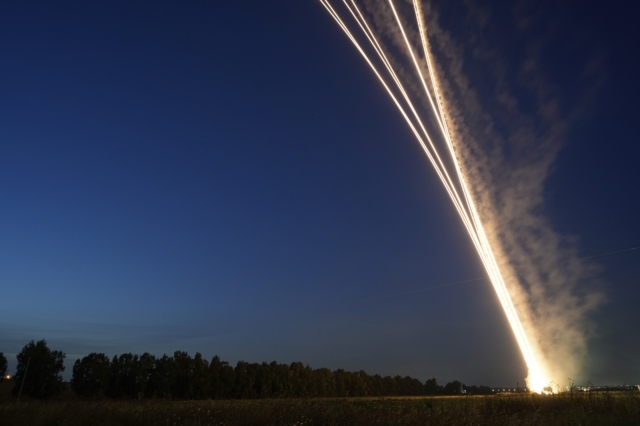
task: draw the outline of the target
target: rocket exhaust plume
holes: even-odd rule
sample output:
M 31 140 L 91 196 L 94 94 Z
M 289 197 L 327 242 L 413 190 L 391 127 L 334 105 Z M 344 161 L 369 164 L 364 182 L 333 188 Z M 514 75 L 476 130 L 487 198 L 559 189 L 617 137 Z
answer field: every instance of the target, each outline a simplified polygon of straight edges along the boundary
M 453 203 L 483 264 L 515 337 L 528 369 L 527 385 L 531 391 L 542 392 L 552 379 L 537 340 L 532 337 L 531 319 L 527 318 L 523 325 L 522 315 L 528 314 L 523 308 L 517 309 L 509 289 L 514 287 L 506 283 L 478 212 L 459 153 L 460 149 L 449 128 L 447 110 L 430 50 L 426 26 L 419 0 L 412 0 L 420 43 L 417 47 L 412 44 L 393 0 L 386 0 L 391 13 L 389 18 L 395 26 L 396 41 L 407 53 L 418 84 L 412 84 L 406 81 L 407 70 L 396 64 L 376 35 L 361 9 L 354 0 L 342 0 L 341 12 L 349 18 L 350 26 L 362 32 L 357 37 L 329 0 L 319 0 L 371 68 L 399 111 L 422 148 Z M 420 113 L 419 105 L 410 97 L 409 93 L 415 94 L 416 89 L 421 91 L 418 101 L 423 100 L 428 114 L 424 118 Z M 429 131 L 427 123 L 437 131 Z

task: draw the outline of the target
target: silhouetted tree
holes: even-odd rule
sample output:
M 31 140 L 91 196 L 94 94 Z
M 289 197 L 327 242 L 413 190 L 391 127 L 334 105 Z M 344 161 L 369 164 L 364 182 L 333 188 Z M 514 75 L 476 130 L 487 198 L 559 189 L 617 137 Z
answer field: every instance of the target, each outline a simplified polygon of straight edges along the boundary
M 25 346 L 17 356 L 18 364 L 15 376 L 15 385 L 13 389 L 13 394 L 17 395 L 24 381 L 23 394 L 36 398 L 43 399 L 51 397 L 60 393 L 64 387 L 61 375 L 65 368 L 64 363 L 65 354 L 60 351 L 53 351 L 48 348 L 44 339 L 35 343 L 32 341 Z
M 0 352 L 0 381 L 1 383 L 4 379 L 6 375 L 8 366 L 6 356 L 5 358 L 4 353 Z
M 386 396 L 398 395 L 397 390 L 397 384 L 395 380 L 391 377 L 386 375 L 383 379 L 383 395 Z
M 256 364 L 256 369 L 254 385 L 254 392 L 257 398 L 267 398 L 271 396 L 271 382 L 270 365 L 265 362 L 259 365 Z
M 101 392 L 113 398 L 174 398 L 178 399 L 237 398 L 245 399 L 291 397 L 326 397 L 403 396 L 447 394 L 456 395 L 464 391 L 470 394 L 491 394 L 491 389 L 485 386 L 467 386 L 455 380 L 443 387 L 439 385 L 434 377 L 423 384 L 413 377 L 369 375 L 363 370 L 357 372 L 340 369 L 334 371 L 324 368 L 314 369 L 299 362 L 289 364 L 267 363 L 249 363 L 241 360 L 233 367 L 215 355 L 209 364 L 198 352 L 193 359 L 186 352 L 176 351 L 173 357 L 164 356 L 157 359 L 147 352 L 140 356 L 129 353 L 113 357 L 112 362 L 104 354 L 91 354 L 74 363 L 72 386 L 79 396 L 99 396 Z
M 297 397 L 306 396 L 306 385 L 307 387 L 306 378 L 306 373 L 304 365 L 300 362 L 292 362 L 289 367 L 290 371 L 291 391 L 293 395 Z
M 210 397 L 214 399 L 219 399 L 223 397 L 224 393 L 223 384 L 221 379 L 221 375 L 222 363 L 219 356 L 215 355 L 212 359 L 209 365 L 210 389 Z
M 119 356 L 115 355 L 112 360 L 111 365 L 108 390 L 107 394 L 111 397 L 116 399 L 123 398 L 136 398 L 138 391 L 136 385 L 136 378 L 138 363 L 138 356 L 130 353 L 126 353 Z
M 150 374 L 146 394 L 151 397 L 160 398 L 170 398 L 171 396 L 173 373 L 173 358 L 169 357 L 165 354 L 162 358 L 155 359 L 153 368 Z
M 146 352 L 139 357 L 135 356 L 134 359 L 133 371 L 134 381 L 134 392 L 138 399 L 139 399 L 147 395 L 149 382 L 151 376 L 155 365 L 155 357 Z
M 235 369 L 235 397 L 240 398 L 251 398 L 252 396 L 251 392 L 253 385 L 253 378 L 251 373 L 249 370 L 249 364 L 246 362 L 241 360 L 237 362 Z
M 348 396 L 347 392 L 346 383 L 346 377 L 345 379 L 346 374 L 345 370 L 339 369 L 333 372 L 334 377 L 336 386 L 335 389 L 335 396 L 340 397 L 344 397 Z
M 439 386 L 436 379 L 435 378 L 431 378 L 426 381 L 424 385 L 425 393 L 427 395 L 437 395 L 439 392 Z
M 318 378 L 318 382 L 319 396 L 323 396 L 327 397 L 331 396 L 335 396 L 336 392 L 336 382 L 331 370 L 327 368 L 322 368 L 315 371 Z
M 484 395 L 489 395 L 493 393 L 493 391 L 489 386 L 481 385 L 478 387 L 477 394 Z
M 236 398 L 235 385 L 235 373 L 234 368 L 230 366 L 228 362 L 222 360 L 221 365 L 220 373 L 220 377 L 222 384 L 223 394 L 222 398 Z
M 211 379 L 209 365 L 206 359 L 203 359 L 201 354 L 197 352 L 194 357 L 192 363 L 192 372 L 193 378 L 191 399 L 196 399 L 200 400 L 209 398 L 211 391 Z
M 401 377 L 397 375 L 395 379 L 398 384 L 397 394 L 404 396 L 414 396 L 426 394 L 425 393 L 424 387 L 420 381 L 409 376 Z
M 71 386 L 73 390 L 78 396 L 83 397 L 96 398 L 106 394 L 109 387 L 109 381 L 111 370 L 111 363 L 109 359 L 105 354 L 99 353 L 91 353 L 83 358 L 75 361 L 73 368 L 73 373 L 71 381 Z
M 444 387 L 444 394 L 449 395 L 458 395 L 462 393 L 462 388 L 463 384 L 460 382 L 456 380 L 452 382 L 447 383 Z
M 469 386 L 463 385 L 463 389 L 470 395 L 489 395 L 493 393 L 490 387 L 481 385 L 482 386 L 474 386 L 476 385 Z
M 192 394 L 194 382 L 193 378 L 193 359 L 189 356 L 187 352 L 176 351 L 173 358 L 174 362 L 172 381 L 172 387 L 171 389 L 173 398 L 184 399 L 192 399 Z
M 117 355 L 114 355 L 110 367 L 110 371 L 107 391 L 107 395 L 113 398 L 120 398 L 122 393 L 121 388 L 121 377 L 120 372 L 119 359 Z

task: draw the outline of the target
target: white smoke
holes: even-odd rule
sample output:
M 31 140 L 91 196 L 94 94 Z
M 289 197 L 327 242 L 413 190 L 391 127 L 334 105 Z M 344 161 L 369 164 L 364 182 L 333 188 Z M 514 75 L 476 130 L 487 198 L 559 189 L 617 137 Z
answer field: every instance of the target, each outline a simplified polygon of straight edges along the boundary
M 549 23 L 549 32 L 528 38 L 526 53 L 515 74 L 508 74 L 504 53 L 484 41 L 483 33 L 491 22 L 491 13 L 469 0 L 465 2 L 468 14 L 465 21 L 468 34 L 463 41 L 456 40 L 440 23 L 438 12 L 432 3 L 424 3 L 423 11 L 446 107 L 447 120 L 488 237 L 524 327 L 549 380 L 565 385 L 567 376 L 580 381 L 591 328 L 588 315 L 605 300 L 602 294 L 594 290 L 596 268 L 579 258 L 577 240 L 555 231 L 544 212 L 545 184 L 560 150 L 566 144 L 568 131 L 583 114 L 600 82 L 592 77 L 599 61 L 589 64 L 581 78 L 588 82 L 578 107 L 567 110 L 557 90 L 545 78 L 539 66 L 541 49 L 553 38 L 553 22 Z M 394 49 L 405 51 L 406 47 L 386 1 L 365 0 L 364 4 L 378 32 L 386 37 Z M 493 99 L 483 99 L 466 71 L 470 57 L 485 64 L 483 84 L 493 84 Z M 512 16 L 518 30 L 525 35 L 537 17 L 530 11 L 532 3 L 523 1 L 513 6 Z M 407 34 L 417 48 L 421 45 L 416 27 L 409 25 Z M 518 102 L 523 92 L 530 100 L 525 107 Z M 421 88 L 417 84 L 409 85 L 417 95 L 423 97 Z M 409 74 L 404 68 L 398 67 L 403 76 Z

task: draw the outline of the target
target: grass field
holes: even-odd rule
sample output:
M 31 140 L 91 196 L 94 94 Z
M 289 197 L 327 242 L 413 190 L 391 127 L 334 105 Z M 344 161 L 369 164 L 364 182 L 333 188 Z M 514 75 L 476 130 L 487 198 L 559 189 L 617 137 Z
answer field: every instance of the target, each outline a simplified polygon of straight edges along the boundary
M 125 425 L 281 425 L 497 425 L 640 425 L 640 393 L 608 394 L 539 396 L 535 395 L 510 396 L 430 398 L 302 399 L 198 401 L 115 401 L 111 400 L 89 401 L 62 399 L 50 401 L 25 401 L 18 403 L 6 397 L 0 402 L 0 424 L 8 426 L 26 425 L 39 426 L 51 425 L 68 426 L 93 425 L 100 426 Z

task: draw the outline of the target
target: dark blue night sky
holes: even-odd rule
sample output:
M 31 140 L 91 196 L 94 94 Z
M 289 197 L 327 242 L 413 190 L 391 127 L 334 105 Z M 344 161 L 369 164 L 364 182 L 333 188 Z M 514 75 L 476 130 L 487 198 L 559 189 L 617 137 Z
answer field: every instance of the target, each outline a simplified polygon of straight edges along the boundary
M 317 1 L 287 1 L 89 2 L 4 2 L 0 7 L 0 347 L 15 369 L 15 355 L 29 340 L 47 339 L 49 346 L 67 353 L 65 377 L 70 377 L 72 361 L 91 352 L 172 354 L 176 349 L 229 360 L 292 362 L 390 375 L 402 375 L 496 385 L 522 383 L 527 371 L 489 282 L 480 280 L 429 290 L 423 288 L 485 277 L 484 270 L 448 198 L 412 136 L 365 64 Z M 572 128 L 545 187 L 545 213 L 559 233 L 575 237 L 581 255 L 586 257 L 640 246 L 640 159 L 638 113 L 640 63 L 635 54 L 640 37 L 638 6 L 628 2 L 548 2 L 536 2 L 535 19 L 561 23 L 539 67 L 569 101 L 579 98 L 575 78 L 592 60 L 599 64 L 596 93 Z M 587 373 L 594 383 L 640 382 L 640 289 L 640 250 L 593 258 L 607 301 L 592 317 L 596 326 L 591 342 Z M 477 2 L 492 11 L 490 37 L 506 55 L 517 54 L 518 45 L 511 40 L 510 8 L 485 0 Z M 460 35 L 470 17 L 464 6 L 435 0 L 434 7 L 442 11 L 441 26 Z

